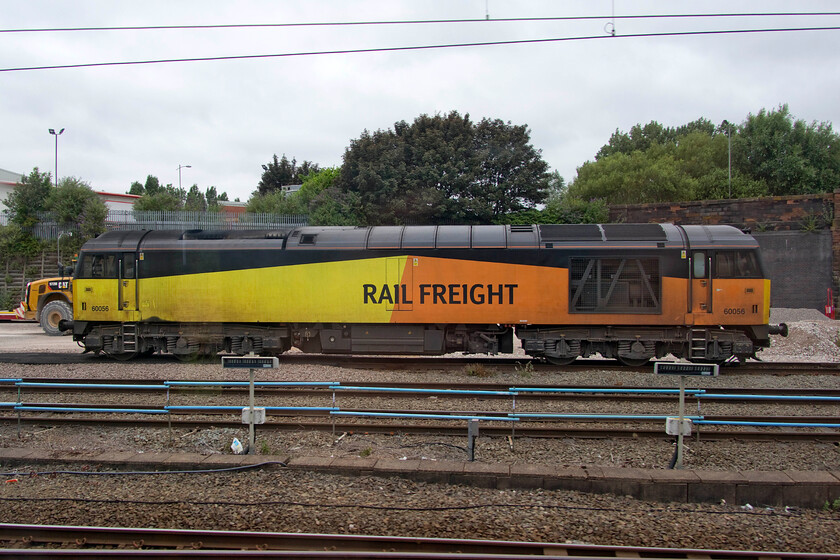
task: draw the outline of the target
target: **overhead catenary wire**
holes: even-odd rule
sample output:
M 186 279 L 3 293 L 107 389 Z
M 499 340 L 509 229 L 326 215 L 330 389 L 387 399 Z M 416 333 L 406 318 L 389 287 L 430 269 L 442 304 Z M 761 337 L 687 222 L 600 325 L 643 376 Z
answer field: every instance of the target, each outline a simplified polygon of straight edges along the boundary
M 364 49 L 344 49 L 282 53 L 158 59 L 50 65 L 22 67 L 0 68 L 0 72 L 11 72 L 68 69 L 178 63 L 279 58 L 315 56 L 361 54 L 478 47 L 516 45 L 610 39 L 656 38 L 669 37 L 791 32 L 840 31 L 840 26 L 829 26 L 827 27 L 805 27 L 691 31 L 607 35 L 563 37 L 501 41 L 474 42 L 370 48 Z
M 372 26 L 451 24 L 538 22 L 583 21 L 600 20 L 688 19 L 709 18 L 715 19 L 724 18 L 795 17 L 809 16 L 814 17 L 839 16 L 840 12 L 754 12 L 752 13 L 715 13 L 669 14 L 601 15 L 531 17 L 501 18 L 467 18 L 445 19 L 408 20 L 309 22 L 214 24 L 152 25 L 124 26 L 89 26 L 67 27 L 23 28 L 0 29 L 0 33 L 33 33 L 66 32 L 186 30 L 256 28 Z

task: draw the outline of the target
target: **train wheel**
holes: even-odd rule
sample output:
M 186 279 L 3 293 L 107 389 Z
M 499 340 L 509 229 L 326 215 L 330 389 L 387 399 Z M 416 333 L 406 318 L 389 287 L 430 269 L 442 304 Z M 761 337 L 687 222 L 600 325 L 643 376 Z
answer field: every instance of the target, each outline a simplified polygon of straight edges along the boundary
M 199 353 L 193 353 L 183 354 L 179 353 L 177 354 L 173 354 L 178 360 L 182 362 L 189 363 L 196 362 L 199 357 Z
M 53 300 L 45 305 L 41 313 L 41 326 L 47 335 L 54 336 L 59 336 L 70 331 L 61 331 L 58 326 L 60 320 L 70 320 L 73 318 L 72 309 L 67 302 L 59 300 Z
M 640 367 L 645 365 L 650 362 L 650 358 L 631 358 L 619 356 L 616 359 L 622 364 L 628 367 Z
M 566 358 L 554 357 L 546 356 L 546 360 L 553 365 L 560 366 L 570 365 L 575 361 L 577 357 Z
M 109 357 L 119 361 L 127 361 L 132 359 L 139 354 L 136 352 L 124 352 L 120 353 L 106 353 Z

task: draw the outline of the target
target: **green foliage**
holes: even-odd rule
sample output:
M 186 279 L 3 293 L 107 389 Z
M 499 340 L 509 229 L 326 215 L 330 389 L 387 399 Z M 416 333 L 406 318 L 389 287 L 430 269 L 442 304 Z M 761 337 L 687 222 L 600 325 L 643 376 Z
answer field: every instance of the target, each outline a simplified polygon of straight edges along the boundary
M 203 212 L 207 210 L 207 205 L 204 194 L 200 192 L 197 185 L 194 183 L 186 194 L 184 205 L 184 210 L 188 211 Z
M 42 242 L 32 236 L 21 228 L 18 224 L 13 223 L 7 226 L 0 226 L 0 264 L 4 264 L 16 257 L 32 258 L 41 253 L 44 247 Z
M 524 365 L 517 362 L 515 366 L 515 371 L 525 378 L 531 378 L 535 372 L 535 369 L 532 361 L 527 361 Z
M 654 120 L 645 125 L 638 124 L 633 126 L 628 134 L 621 132 L 617 129 L 612 135 L 608 144 L 602 147 L 595 156 L 596 160 L 618 153 L 629 155 L 636 151 L 645 151 L 656 145 L 675 143 L 682 137 L 694 133 L 710 136 L 715 132 L 715 127 L 709 120 L 702 118 L 677 128 L 664 127 Z
M 309 223 L 313 225 L 356 225 L 360 220 L 358 197 L 351 193 L 343 193 L 334 186 L 340 172 L 339 168 L 331 167 L 311 173 L 304 178 L 301 187 L 298 191 L 289 193 L 279 190 L 264 194 L 254 193 L 248 202 L 247 211 L 257 213 L 269 213 L 285 215 L 309 215 Z
M 48 210 L 53 213 L 57 222 L 66 227 L 78 224 L 80 236 L 84 239 L 88 239 L 96 236 L 105 231 L 105 222 L 107 215 L 107 208 L 87 183 L 79 179 L 71 177 L 65 177 L 57 188 L 53 190 L 48 198 L 47 205 Z
M 5 288 L 0 289 L 0 310 L 11 310 L 15 308 L 19 305 L 21 299 L 19 294 L 18 294 L 13 290 L 9 290 Z
M 739 134 L 733 138 L 733 164 L 750 176 L 767 184 L 771 195 L 788 195 L 831 192 L 840 184 L 840 136 L 832 131 L 832 124 L 824 122 L 807 124 L 804 120 L 794 120 L 786 103 L 777 109 L 769 112 L 763 109 L 756 115 L 750 114 L 739 128 Z
M 556 202 L 550 202 L 546 207 L 545 212 L 547 220 L 543 223 L 573 224 L 590 223 L 605 223 L 609 221 L 609 208 L 606 202 L 602 199 L 594 199 L 587 201 L 571 196 L 567 196 Z
M 754 197 L 830 192 L 840 184 L 840 137 L 832 131 L 830 123 L 807 123 L 792 118 L 786 104 L 777 110 L 750 115 L 741 125 L 733 126 L 725 121 L 717 128 L 704 118 L 676 128 L 667 128 L 654 121 L 645 125 L 636 125 L 627 133 L 616 131 L 596 155 L 594 162 L 586 162 L 578 170 L 578 175 L 568 192 L 582 199 L 602 198 L 611 204 Z M 729 163 L 730 145 L 732 158 L 731 167 Z
M 824 511 L 840 511 L 840 497 L 830 502 L 828 501 L 825 502 L 823 508 Z
M 205 191 L 204 197 L 207 205 L 207 210 L 211 212 L 219 212 L 221 208 L 220 202 L 228 201 L 228 196 L 226 192 L 218 193 L 215 186 L 210 186 Z
M 133 209 L 137 211 L 177 211 L 184 210 L 185 202 L 187 198 L 187 193 L 184 189 L 175 187 L 170 184 L 161 187 L 159 180 L 155 177 L 149 174 L 143 188 L 141 198 L 135 202 Z M 197 205 L 197 197 L 200 196 L 203 203 L 204 198 L 198 191 L 197 186 L 194 185 L 190 192 L 194 191 L 194 201 Z M 131 185 L 133 189 L 140 184 L 136 182 Z
M 4 202 L 12 215 L 12 222 L 24 227 L 31 227 L 38 222 L 37 213 L 47 210 L 47 200 L 52 190 L 50 173 L 40 173 L 36 166 L 28 176 L 24 176 L 19 184 L 8 196 Z
M 444 116 L 420 115 L 411 125 L 403 121 L 395 123 L 393 130 L 365 132 L 348 147 L 337 183 L 341 192 L 357 195 L 361 224 L 490 223 L 501 220 L 504 215 L 533 208 L 545 199 L 549 181 L 546 165 L 539 151 L 530 146 L 528 128 L 485 118 L 477 124 L 454 111 Z
M 301 184 L 304 178 L 311 173 L 317 173 L 320 169 L 318 165 L 309 161 L 304 161 L 299 167 L 294 157 L 290 162 L 284 153 L 279 160 L 275 153 L 271 162 L 262 166 L 263 172 L 261 179 L 258 185 L 258 193 L 262 195 L 268 194 L 280 190 L 284 186 Z
M 468 364 L 464 366 L 464 371 L 466 375 L 474 377 L 485 378 L 492 376 L 494 372 L 483 364 L 479 363 L 473 364 Z

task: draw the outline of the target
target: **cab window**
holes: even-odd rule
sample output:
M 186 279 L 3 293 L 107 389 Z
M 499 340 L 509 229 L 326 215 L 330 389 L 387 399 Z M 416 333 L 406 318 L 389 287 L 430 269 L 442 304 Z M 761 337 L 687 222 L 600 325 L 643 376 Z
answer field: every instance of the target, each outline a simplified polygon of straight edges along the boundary
M 692 274 L 694 278 L 706 278 L 706 256 L 704 252 L 694 252 L 692 257 L 693 265 L 693 269 Z
M 117 260 L 115 255 L 111 254 L 87 254 L 82 258 L 81 265 L 81 278 L 94 279 L 117 278 Z
M 135 259 L 133 253 L 124 253 L 122 260 L 122 278 L 127 279 L 131 279 L 135 278 Z
M 718 278 L 759 278 L 761 277 L 755 253 L 751 251 L 718 251 L 715 257 L 715 276 Z

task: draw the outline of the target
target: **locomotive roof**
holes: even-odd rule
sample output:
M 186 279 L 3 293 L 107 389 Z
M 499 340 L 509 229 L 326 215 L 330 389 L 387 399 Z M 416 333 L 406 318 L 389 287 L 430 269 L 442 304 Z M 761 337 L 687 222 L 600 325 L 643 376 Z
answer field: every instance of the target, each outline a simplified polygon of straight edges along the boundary
M 703 225 L 680 226 L 672 224 L 544 224 L 540 225 L 482 225 L 378 226 L 364 227 L 342 226 L 313 226 L 274 230 L 149 230 L 109 231 L 86 243 L 84 250 L 115 251 L 131 251 L 141 247 L 147 249 L 187 248 L 196 246 L 225 248 L 246 247 L 284 248 L 288 250 L 335 249 L 412 249 L 471 248 L 476 249 L 587 247 L 684 247 L 687 243 L 690 248 L 741 247 L 758 247 L 755 238 L 733 227 L 722 225 Z

